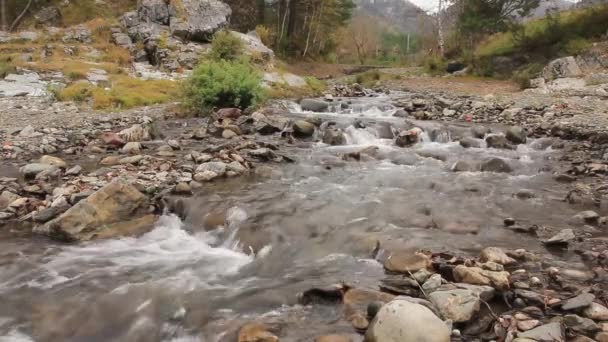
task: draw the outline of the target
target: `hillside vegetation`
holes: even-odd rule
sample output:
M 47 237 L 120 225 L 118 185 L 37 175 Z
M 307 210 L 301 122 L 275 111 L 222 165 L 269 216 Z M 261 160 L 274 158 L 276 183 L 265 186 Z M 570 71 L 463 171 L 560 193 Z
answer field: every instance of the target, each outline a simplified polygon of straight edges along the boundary
M 603 38 L 608 33 L 608 4 L 593 7 L 562 12 L 550 13 L 545 18 L 533 20 L 508 31 L 497 33 L 489 37 L 476 47 L 473 53 L 472 60 L 476 73 L 485 76 L 507 77 L 524 69 L 535 69 L 552 59 L 565 56 L 576 55 L 590 47 L 592 43 Z M 507 57 L 512 64 L 512 68 L 502 68 L 495 63 L 497 57 Z

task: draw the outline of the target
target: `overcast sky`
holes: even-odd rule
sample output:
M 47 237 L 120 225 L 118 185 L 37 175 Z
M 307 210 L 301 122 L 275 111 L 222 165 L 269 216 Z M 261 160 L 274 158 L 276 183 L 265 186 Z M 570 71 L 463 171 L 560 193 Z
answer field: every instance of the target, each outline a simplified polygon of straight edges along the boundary
M 426 11 L 430 11 L 434 12 L 437 10 L 438 6 L 438 0 L 408 0 L 413 3 L 422 9 Z M 566 0 L 572 2 L 576 2 L 576 0 Z M 444 0 L 444 4 L 445 2 L 445 0 Z
M 437 9 L 438 4 L 438 0 L 411 0 L 409 1 L 413 3 L 422 9 L 426 11 L 436 11 Z

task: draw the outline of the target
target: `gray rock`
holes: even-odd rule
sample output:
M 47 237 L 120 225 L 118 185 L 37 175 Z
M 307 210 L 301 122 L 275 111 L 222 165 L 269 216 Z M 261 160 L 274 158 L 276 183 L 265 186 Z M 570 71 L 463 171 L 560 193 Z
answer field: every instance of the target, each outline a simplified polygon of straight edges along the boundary
M 36 163 L 32 163 L 24 166 L 20 169 L 20 173 L 24 178 L 29 179 L 34 178 L 41 173 L 46 172 L 48 173 L 53 172 L 59 169 L 57 166 L 48 164 Z
M 421 134 L 423 133 L 422 129 L 416 127 L 416 128 L 401 132 L 396 136 L 395 144 L 400 147 L 408 147 L 413 145 L 419 142 L 421 138 Z
M 47 234 L 56 239 L 64 241 L 73 241 L 94 239 L 100 234 L 111 235 L 110 227 L 112 223 L 129 221 L 138 213 L 148 208 L 147 198 L 134 187 L 119 180 L 115 180 L 75 205 L 60 216 L 41 227 L 35 228 L 36 232 Z
M 481 163 L 481 171 L 487 172 L 508 173 L 513 171 L 513 170 L 509 164 L 504 160 L 500 158 L 492 158 Z
M 219 176 L 221 176 L 225 174 L 227 170 L 227 166 L 225 163 L 221 162 L 209 162 L 199 165 L 196 169 L 196 173 L 202 173 L 208 171 L 212 172 L 218 175 Z
M 429 299 L 439 310 L 444 319 L 449 319 L 455 322 L 467 322 L 480 310 L 480 301 L 479 297 L 469 290 L 465 289 L 454 289 L 456 290 L 444 291 L 435 291 L 428 295 Z
M 552 322 L 527 331 L 522 333 L 517 334 L 518 338 L 522 338 L 531 339 L 540 342 L 564 342 L 565 338 L 563 329 L 560 323 L 556 322 Z
M 3 80 L 0 80 L 0 97 L 17 97 L 21 96 L 42 97 L 49 95 L 47 82 L 41 80 L 39 75 L 35 73 L 30 73 L 21 75 L 11 74 L 7 75 Z
M 599 321 L 608 321 L 608 308 L 600 304 L 596 303 L 591 303 L 590 305 L 583 310 L 583 315 L 588 318 Z
M 442 276 L 438 274 L 434 274 L 428 278 L 423 284 L 422 287 L 427 294 L 431 293 L 441 286 L 442 282 Z
M 471 132 L 474 138 L 480 139 L 484 139 L 486 135 L 490 134 L 491 132 L 492 131 L 488 128 L 483 126 L 475 126 L 471 127 Z
M 450 342 L 450 331 L 445 323 L 440 320 L 433 312 L 424 306 L 400 299 L 396 299 L 382 306 L 366 332 L 365 341 L 370 342 Z
M 480 258 L 481 262 L 493 262 L 502 265 L 511 265 L 516 263 L 516 260 L 508 256 L 502 249 L 495 247 L 487 247 L 481 251 Z
M 62 40 L 65 43 L 72 43 L 76 42 L 88 44 L 92 43 L 92 32 L 85 24 L 74 26 L 66 29 L 65 34 Z
M 545 150 L 550 147 L 556 142 L 553 138 L 541 138 L 533 141 L 530 145 L 530 147 L 536 150 Z
M 525 144 L 527 140 L 527 136 L 526 132 L 522 127 L 518 126 L 514 126 L 507 129 L 505 136 L 507 140 L 514 144 Z
M 397 109 L 393 115 L 394 117 L 405 118 L 409 116 L 410 115 L 409 112 L 403 109 Z
M 218 0 L 181 0 L 181 8 L 173 11 L 180 12 L 170 18 L 170 29 L 173 36 L 188 40 L 200 42 L 209 42 L 215 33 L 227 27 L 232 11 L 228 5 Z M 165 0 L 147 0 L 157 3 L 165 3 Z M 157 16 L 164 20 L 164 11 Z M 140 18 L 142 17 L 140 11 Z
M 557 234 L 550 238 L 543 241 L 544 244 L 549 246 L 566 245 L 571 241 L 575 239 L 576 238 L 574 233 L 572 229 L 563 229 Z
M 381 122 L 376 125 L 377 137 L 380 139 L 394 139 L 394 132 L 391 124 L 387 122 Z
M 597 224 L 599 220 L 600 216 L 599 214 L 594 211 L 589 210 L 587 211 L 583 211 L 576 215 L 582 219 L 584 223 L 591 224 Z
M 601 328 L 592 320 L 588 318 L 584 318 L 574 314 L 564 315 L 564 319 L 563 321 L 566 327 L 574 331 L 584 334 L 593 336 L 597 332 L 601 331 Z
M 464 138 L 463 138 L 459 141 L 460 145 L 464 148 L 481 148 L 482 145 L 480 140 L 474 138 L 466 137 Z
M 62 16 L 60 11 L 57 7 L 53 6 L 49 6 L 43 8 L 36 13 L 34 17 L 38 24 L 53 26 L 57 26 L 60 24 Z
M 325 112 L 329 109 L 329 104 L 326 102 L 321 100 L 313 99 L 303 99 L 300 101 L 300 105 L 303 111 L 321 112 Z
M 310 137 L 314 134 L 315 128 L 315 126 L 311 123 L 307 121 L 303 120 L 298 120 L 294 122 L 293 127 L 294 136 L 303 138 Z
M 552 61 L 544 68 L 543 73 L 543 77 L 547 80 L 553 80 L 559 78 L 564 78 L 577 77 L 582 76 L 582 72 L 574 57 L 570 56 L 557 59 Z
M 333 127 L 329 127 L 325 129 L 322 139 L 323 143 L 325 143 L 331 145 L 342 145 L 346 144 L 346 139 L 343 133 L 340 129 Z
M 513 146 L 512 146 L 504 135 L 496 134 L 492 134 L 487 136 L 485 140 L 487 145 L 489 148 L 508 149 L 513 149 Z
M 36 133 L 36 131 L 34 127 L 30 125 L 29 125 L 24 128 L 20 130 L 18 135 L 21 137 L 31 137 L 35 135 Z
M 369 303 L 367 307 L 367 312 L 368 318 L 372 319 L 376 317 L 377 314 L 384 305 L 384 302 L 380 301 L 375 301 L 370 303 Z
M 595 297 L 593 294 L 588 293 L 584 293 L 577 296 L 564 301 L 561 306 L 563 310 L 569 311 L 570 310 L 575 310 L 588 307 L 592 304 Z
M 455 163 L 450 169 L 454 172 L 471 172 L 478 171 L 479 167 L 476 165 L 467 161 L 460 160 Z
M 68 210 L 71 206 L 66 202 L 57 206 L 52 206 L 41 210 L 37 212 L 32 215 L 32 220 L 37 223 L 45 223 L 51 220 Z

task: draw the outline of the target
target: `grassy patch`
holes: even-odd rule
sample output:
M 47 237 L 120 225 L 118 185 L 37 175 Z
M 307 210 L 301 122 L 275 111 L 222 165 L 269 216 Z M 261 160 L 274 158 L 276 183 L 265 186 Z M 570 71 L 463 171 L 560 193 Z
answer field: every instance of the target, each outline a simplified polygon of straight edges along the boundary
M 355 76 L 355 82 L 363 85 L 376 83 L 374 82 L 381 80 L 381 75 L 379 71 L 374 69 L 375 70 L 370 70 L 359 74 Z
M 4 78 L 7 75 L 15 72 L 16 68 L 15 66 L 9 58 L 0 57 L 0 79 Z
M 103 110 L 124 109 L 167 102 L 176 96 L 178 86 L 176 82 L 167 80 L 145 80 L 137 79 L 126 76 L 118 75 L 111 78 L 112 87 L 108 90 L 88 83 L 75 83 L 61 90 L 55 92 L 58 99 L 62 101 L 89 102 L 93 108 Z
M 279 83 L 271 86 L 268 92 L 268 97 L 275 99 L 298 98 L 306 97 L 321 96 L 326 89 L 327 89 L 327 85 L 323 82 L 314 77 L 307 77 L 305 78 L 307 85 L 304 87 L 292 87 L 286 84 Z
M 104 53 L 103 58 L 102 56 L 101 61 L 109 63 L 113 63 L 117 64 L 121 66 L 127 66 L 131 65 L 132 59 L 130 52 L 126 49 L 113 45 L 109 45 L 104 48 L 106 49 L 101 49 Z
M 543 56 L 547 58 L 578 53 L 586 48 L 592 40 L 599 39 L 608 29 L 608 5 L 600 5 L 595 7 L 562 12 L 540 19 L 530 21 L 517 31 L 500 33 L 491 36 L 477 48 L 474 54 L 476 58 L 480 58 L 496 56 L 506 56 L 518 53 L 526 53 Z
M 115 18 L 132 9 L 136 8 L 137 0 L 105 0 L 103 5 L 98 5 L 95 0 L 78 0 L 78 4 L 73 4 L 65 7 L 61 7 L 62 17 L 62 21 L 65 26 L 70 26 L 83 23 L 98 18 Z M 54 2 L 60 3 L 63 0 L 58 0 Z

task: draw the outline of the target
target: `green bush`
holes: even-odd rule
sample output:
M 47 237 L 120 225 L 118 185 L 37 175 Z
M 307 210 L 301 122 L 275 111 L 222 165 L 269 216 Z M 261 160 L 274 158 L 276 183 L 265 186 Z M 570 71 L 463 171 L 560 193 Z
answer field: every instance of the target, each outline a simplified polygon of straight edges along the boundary
M 15 67 L 10 60 L 6 59 L 5 60 L 1 59 L 0 60 L 0 79 L 4 78 L 5 77 L 10 73 L 14 73 L 16 69 Z
M 378 81 L 382 79 L 382 75 L 381 74 L 378 70 L 374 69 L 375 70 L 371 70 L 358 74 L 355 78 L 355 82 L 365 86 L 371 86 L 377 82 L 375 81 Z
M 318 79 L 314 77 L 306 77 L 305 79 L 308 87 L 312 93 L 313 94 L 318 96 L 322 94 L 326 89 L 326 84 Z
M 265 91 L 261 84 L 262 80 L 262 76 L 248 63 L 241 61 L 234 61 L 220 60 L 218 61 L 205 61 L 196 67 L 192 74 L 184 83 L 183 88 L 184 104 L 190 109 L 198 113 L 207 113 L 215 107 L 218 108 L 235 107 L 243 109 L 260 104 L 265 98 Z
M 543 64 L 537 63 L 532 63 L 524 69 L 516 71 L 512 77 L 513 81 L 517 83 L 522 90 L 530 88 L 531 84 L 531 79 L 537 78 L 543 70 Z
M 244 52 L 245 48 L 243 41 L 238 37 L 227 31 L 222 31 L 215 34 L 212 43 L 211 58 L 220 61 L 218 60 L 234 61 L 242 57 Z
M 438 57 L 434 56 L 436 57 L 431 57 L 427 59 L 426 59 L 425 63 L 424 68 L 426 72 L 432 75 L 441 75 L 446 73 L 447 67 L 447 61 L 442 58 Z

